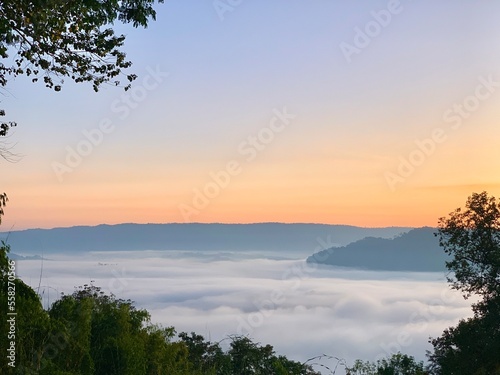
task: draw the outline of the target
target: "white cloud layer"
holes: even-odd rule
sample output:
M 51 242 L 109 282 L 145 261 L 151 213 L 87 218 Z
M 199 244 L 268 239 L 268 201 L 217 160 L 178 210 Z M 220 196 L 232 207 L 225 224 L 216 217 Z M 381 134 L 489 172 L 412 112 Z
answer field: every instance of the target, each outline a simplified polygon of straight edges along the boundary
M 91 253 L 83 256 L 57 255 L 43 262 L 32 260 L 18 261 L 19 277 L 36 289 L 40 283 L 44 306 L 54 301 L 60 292 L 71 293 L 75 286 L 93 283 L 120 298 L 135 300 L 137 306 L 151 312 L 153 322 L 176 326 L 177 331 L 194 331 L 213 341 L 219 341 L 232 334 L 248 334 L 256 341 L 273 345 L 277 352 L 301 361 L 322 354 L 343 358 L 351 365 L 356 358 L 375 360 L 399 350 L 425 361 L 425 351 L 431 348 L 427 338 L 439 336 L 443 329 L 457 323 L 460 318 L 471 316 L 470 301 L 464 301 L 458 293 L 450 290 L 442 273 L 419 273 L 375 272 L 346 269 L 325 268 L 295 260 L 278 260 L 239 256 L 236 260 L 222 260 L 218 255 L 198 257 L 191 253 L 183 257 L 181 253 L 149 252 Z M 336 361 L 322 362 L 332 367 Z

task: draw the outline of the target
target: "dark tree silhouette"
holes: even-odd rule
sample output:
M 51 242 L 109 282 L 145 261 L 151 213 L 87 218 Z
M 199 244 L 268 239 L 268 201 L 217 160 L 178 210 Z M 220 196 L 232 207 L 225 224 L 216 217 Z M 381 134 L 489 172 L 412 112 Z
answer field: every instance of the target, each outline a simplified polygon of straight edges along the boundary
M 0 225 L 1 223 L 2 217 L 4 214 L 4 209 L 3 209 L 6 204 L 7 200 L 8 202 L 8 198 L 6 194 L 7 193 L 4 193 L 0 194 Z
M 500 291 L 500 206 L 495 197 L 490 197 L 485 191 L 479 194 L 475 193 L 467 199 L 465 210 L 459 208 L 450 214 L 448 218 L 440 218 L 438 232 L 439 242 L 445 252 L 454 258 L 445 264 L 451 273 L 448 279 L 454 289 L 461 290 L 466 299 L 474 293 L 487 299 L 497 296 Z
M 121 83 L 117 78 L 123 69 L 130 67 L 131 62 L 126 60 L 126 55 L 121 49 L 125 40 L 125 35 L 116 35 L 111 25 L 116 21 L 130 23 L 135 27 L 147 27 L 149 19 L 156 20 L 156 13 L 153 7 L 155 0 L 87 0 L 83 1 L 51 0 L 34 1 L 30 0 L 3 0 L 0 4 L 0 56 L 3 60 L 0 64 L 0 86 L 6 86 L 9 77 L 24 75 L 32 77 L 32 81 L 37 82 L 40 78 L 46 86 L 59 92 L 65 76 L 77 82 L 91 81 L 96 92 L 102 83 L 113 81 L 114 85 Z M 14 62 L 8 65 L 6 61 L 11 51 L 15 52 Z M 135 75 L 129 74 L 126 79 L 130 82 L 135 79 Z
M 465 299 L 475 294 L 483 299 L 473 305 L 474 317 L 460 321 L 457 326 L 446 329 L 440 338 L 429 339 L 434 348 L 434 352 L 428 352 L 432 373 L 439 375 L 457 374 L 490 375 L 500 374 L 500 211 L 500 206 L 495 197 L 489 196 L 486 192 L 471 194 L 466 203 L 465 210 L 457 209 L 446 218 L 440 218 L 437 236 L 445 252 L 454 258 L 446 264 L 450 272 L 448 279 L 454 289 L 462 291 Z

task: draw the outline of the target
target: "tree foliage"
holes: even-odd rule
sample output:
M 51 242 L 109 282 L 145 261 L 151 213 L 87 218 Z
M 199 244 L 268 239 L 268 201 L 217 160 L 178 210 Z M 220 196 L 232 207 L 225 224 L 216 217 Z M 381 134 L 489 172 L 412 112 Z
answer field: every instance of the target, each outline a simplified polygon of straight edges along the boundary
M 500 206 L 495 197 L 490 196 L 485 192 L 472 194 L 468 199 L 464 210 L 458 208 L 446 218 L 440 218 L 437 236 L 444 251 L 454 258 L 446 264 L 451 273 L 448 279 L 454 289 L 461 290 L 465 299 L 474 294 L 483 298 L 473 305 L 474 317 L 460 321 L 457 326 L 446 329 L 441 336 L 430 340 L 434 350 L 428 354 L 433 374 L 442 375 L 468 374 L 475 375 L 500 375 Z
M 3 137 L 7 136 L 9 129 L 16 126 L 16 124 L 15 122 L 11 122 L 1 121 L 0 124 L 0 136 L 4 136 Z M 4 110 L 0 110 L 0 115 L 1 117 L 5 116 L 5 112 Z
M 193 332 L 189 335 L 185 332 L 178 335 L 186 345 L 189 353 L 189 361 L 192 365 L 192 374 L 197 375 L 284 375 L 292 374 L 297 375 L 319 375 L 319 373 L 313 370 L 311 366 L 290 360 L 283 356 L 277 356 L 272 345 L 267 345 L 263 346 L 254 342 L 249 338 L 245 336 L 232 336 L 228 338 L 230 341 L 230 348 L 225 353 L 221 348 L 220 343 L 215 343 L 204 340 L 203 336 L 197 334 Z
M 30 373 L 24 369 L 37 367 L 33 356 L 40 352 L 40 348 L 46 342 L 49 324 L 49 318 L 47 312 L 43 309 L 38 296 L 35 291 L 21 280 L 17 278 L 13 281 L 9 280 L 8 274 L 15 272 L 11 268 L 8 254 L 11 248 L 3 242 L 0 247 L 0 314 L 3 318 L 0 321 L 0 332 L 2 332 L 2 340 L 0 340 L 0 349 L 2 353 L 0 357 L 0 369 L 2 369 L 2 374 L 19 374 Z M 5 354 L 10 345 L 10 341 L 4 333 L 9 332 L 10 327 L 6 319 L 8 310 L 9 302 L 8 297 L 11 290 L 8 286 L 12 287 L 14 283 L 15 291 L 15 311 L 17 314 L 15 317 L 16 339 L 16 354 L 18 362 L 24 364 L 17 368 L 13 368 L 8 365 L 8 359 Z
M 6 137 L 8 134 L 9 130 L 18 125 L 14 122 L 10 121 L 0 121 L 0 137 Z M 13 161 L 15 155 L 10 151 L 10 147 L 7 146 L 5 142 L 1 142 L 3 143 L 0 143 L 0 156 L 9 161 Z M 4 110 L 0 110 L 0 117 L 1 117 L 5 116 L 5 112 Z M 0 206 L 0 211 L 1 209 L 1 204 Z M 1 210 L 0 212 L 0 217 L 1 215 Z
M 430 340 L 434 348 L 433 352 L 428 354 L 433 373 L 439 375 L 458 375 L 462 374 L 479 375 L 500 375 L 500 297 L 481 304 L 480 311 L 476 305 L 474 317 L 460 321 L 457 326 L 446 329 L 440 337 Z
M 3 0 L 0 4 L 0 56 L 3 60 L 0 64 L 0 86 L 6 86 L 9 77 L 21 75 L 30 76 L 33 82 L 42 81 L 48 87 L 60 91 L 65 76 L 77 82 L 91 82 L 95 91 L 105 82 L 121 83 L 118 77 L 122 70 L 130 67 L 131 63 L 121 49 L 125 40 L 125 35 L 117 35 L 111 26 L 115 21 L 130 23 L 135 27 L 147 27 L 149 20 L 156 20 L 156 13 L 153 7 L 155 0 L 37 0 Z M 135 79 L 135 75 L 129 74 L 126 79 L 130 82 Z M 11 64 L 6 61 L 11 54 L 15 55 Z
M 465 299 L 475 293 L 485 298 L 495 297 L 500 291 L 500 206 L 495 197 L 490 197 L 485 191 L 479 194 L 475 193 L 467 199 L 464 211 L 460 207 L 450 214 L 448 218 L 440 218 L 438 232 L 439 242 L 445 252 L 454 258 L 445 264 L 452 274 L 448 279 L 452 284 L 452 288 L 463 291 Z
M 6 204 L 8 200 L 6 193 L 1 193 L 0 196 L 0 225 L 1 223 L 2 217 L 4 214 L 4 209 L 3 209 Z
M 352 375 L 425 375 L 429 373 L 425 370 L 423 362 L 417 362 L 414 357 L 401 353 L 397 353 L 387 358 L 381 359 L 375 362 L 356 360 L 353 367 L 347 369 L 347 374 Z

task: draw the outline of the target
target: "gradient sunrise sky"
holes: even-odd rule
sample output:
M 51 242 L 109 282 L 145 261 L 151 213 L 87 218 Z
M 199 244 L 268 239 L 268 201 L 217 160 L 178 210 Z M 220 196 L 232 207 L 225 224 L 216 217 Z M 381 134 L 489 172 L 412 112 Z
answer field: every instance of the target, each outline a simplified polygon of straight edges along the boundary
M 10 82 L 1 101 L 9 119 L 20 124 L 6 141 L 19 156 L 17 163 L 2 162 L 1 190 L 10 196 L 1 230 L 121 223 L 214 222 L 307 222 L 372 226 L 435 226 L 439 217 L 462 205 L 471 193 L 485 190 L 496 196 L 500 195 L 499 119 L 500 115 L 500 1 L 387 1 L 223 0 L 219 1 L 169 1 L 157 7 L 158 19 L 145 30 L 116 26 L 128 36 L 124 49 L 134 64 L 129 71 L 139 76 L 130 92 L 108 85 L 95 94 L 90 85 L 66 82 L 61 92 L 53 92 L 22 77 Z

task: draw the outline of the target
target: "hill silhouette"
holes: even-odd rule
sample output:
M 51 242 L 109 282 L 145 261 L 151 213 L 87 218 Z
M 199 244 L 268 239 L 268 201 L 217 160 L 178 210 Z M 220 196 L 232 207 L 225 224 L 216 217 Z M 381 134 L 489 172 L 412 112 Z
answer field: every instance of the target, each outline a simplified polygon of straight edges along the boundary
M 446 270 L 445 263 L 448 257 L 439 245 L 438 240 L 434 235 L 435 229 L 427 227 L 411 230 L 393 239 L 368 237 L 341 247 L 324 250 L 314 254 L 308 258 L 307 262 L 327 265 L 356 268 L 369 270 L 398 271 L 440 272 Z

